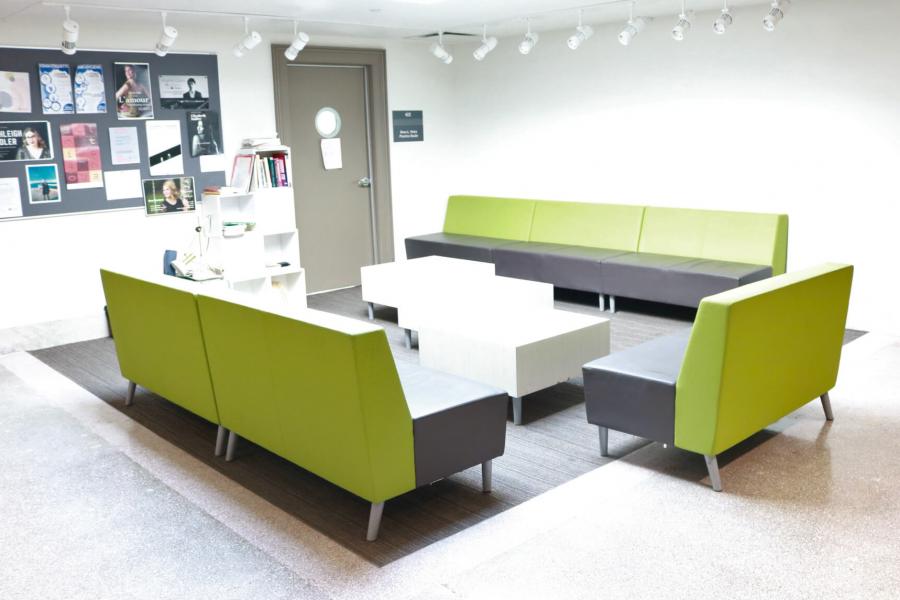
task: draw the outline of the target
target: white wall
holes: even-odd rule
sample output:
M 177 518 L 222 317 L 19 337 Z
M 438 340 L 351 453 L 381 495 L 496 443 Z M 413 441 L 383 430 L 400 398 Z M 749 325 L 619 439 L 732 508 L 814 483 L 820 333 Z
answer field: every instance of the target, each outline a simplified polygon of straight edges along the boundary
M 896 172 L 900 171 L 900 46 L 894 25 L 900 21 L 900 2 L 823 0 L 797 3 L 774 35 L 761 27 L 764 7 L 737 9 L 733 29 L 720 38 L 711 31 L 713 13 L 699 14 L 688 40 L 679 45 L 668 36 L 674 19 L 656 19 L 630 47 L 621 47 L 615 38 L 620 27 L 598 26 L 594 37 L 574 53 L 565 46 L 566 32 L 544 33 L 533 54 L 521 57 L 516 50 L 518 38 L 505 39 L 482 64 L 471 60 L 471 48 L 457 50 L 454 64 L 454 133 L 461 141 L 458 154 L 450 160 L 455 192 L 520 197 L 634 203 L 788 213 L 790 217 L 789 270 L 829 260 L 854 263 L 856 270 L 849 326 L 900 333 L 900 311 L 896 310 L 900 210 Z M 440 230 L 440 211 L 423 210 L 417 233 Z
M 16 349 L 18 340 L 27 339 L 20 347 L 66 340 L 67 321 L 93 317 L 95 336 L 106 335 L 98 316 L 104 303 L 97 270 L 102 265 L 119 263 L 156 270 L 161 267 L 162 248 L 184 248 L 189 244 L 196 218 L 193 214 L 149 218 L 139 209 L 53 218 L 0 221 L 0 288 L 0 348 Z M 401 233 L 415 229 L 406 223 L 432 219 L 450 190 L 439 181 L 441 158 L 450 153 L 439 140 L 452 138 L 452 132 L 437 116 L 446 113 L 450 73 L 434 72 L 423 44 L 413 42 L 318 37 L 315 45 L 387 47 L 390 107 L 425 110 L 427 142 L 420 144 L 399 145 L 392 159 L 393 199 L 397 221 L 394 228 Z M 211 52 L 219 54 L 223 139 L 226 153 L 234 153 L 242 138 L 276 133 L 270 48 L 265 44 L 238 60 L 230 52 L 240 30 L 223 32 L 220 26 L 179 26 L 181 33 L 176 50 Z M 128 21 L 97 23 L 86 16 L 80 17 L 82 46 L 99 49 L 146 49 L 154 44 L 159 22 L 144 15 Z M 31 18 L 27 14 L 0 24 L 0 45 L 58 46 L 58 23 Z M 61 320 L 59 338 L 22 336 L 22 326 Z M 289 32 L 261 30 L 268 43 L 289 43 Z M 85 337 L 84 326 L 74 328 L 78 337 Z
M 671 20 L 658 19 L 627 49 L 615 42 L 616 26 L 598 26 L 596 36 L 575 53 L 565 47 L 566 32 L 544 32 L 535 53 L 525 58 L 515 51 L 516 39 L 506 39 L 482 64 L 471 60 L 472 43 L 454 47 L 456 61 L 448 67 L 437 62 L 422 42 L 333 39 L 316 39 L 317 44 L 386 47 L 389 109 L 424 109 L 426 142 L 391 145 L 395 248 L 402 257 L 404 236 L 440 230 L 447 194 L 462 193 L 787 212 L 791 218 L 789 269 L 829 260 L 852 262 L 857 266 L 850 326 L 900 333 L 900 313 L 894 309 L 899 188 L 893 175 L 900 163 L 900 41 L 891 26 L 900 20 L 900 4 L 878 0 L 797 2 L 776 34 L 762 31 L 760 7 L 736 10 L 736 23 L 725 37 L 711 34 L 711 13 L 699 14 L 689 40 L 679 45 L 667 38 Z M 191 215 L 145 218 L 139 210 L 0 223 L 0 339 L 4 328 L 98 314 L 103 302 L 96 269 L 108 257 L 157 268 L 161 248 L 185 246 L 193 223 Z M 178 49 L 219 53 L 225 150 L 233 152 L 241 138 L 275 131 L 270 55 L 264 45 L 240 61 L 231 57 L 234 31 L 180 26 Z M 95 26 L 81 18 L 83 45 L 98 48 L 142 49 L 153 43 L 158 24 L 144 17 L 125 23 Z M 0 45 L 57 45 L 57 24 L 27 18 L 27 13 L 0 28 Z M 286 43 L 288 35 L 265 32 L 269 42 Z

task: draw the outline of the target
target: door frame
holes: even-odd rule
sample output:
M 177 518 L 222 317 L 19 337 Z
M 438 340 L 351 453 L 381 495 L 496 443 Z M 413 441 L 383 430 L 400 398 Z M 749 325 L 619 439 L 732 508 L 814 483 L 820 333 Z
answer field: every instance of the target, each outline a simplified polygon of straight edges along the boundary
M 378 49 L 367 49 L 323 47 L 306 47 L 292 64 L 307 64 L 364 67 L 368 84 L 366 113 L 368 117 L 372 187 L 372 213 L 375 256 L 375 264 L 394 261 L 394 246 L 390 168 L 390 142 L 386 84 L 385 51 Z M 288 46 L 272 44 L 271 49 L 274 86 L 276 126 L 284 144 L 291 147 L 290 128 L 286 125 L 292 122 L 291 107 L 287 83 L 289 64 L 283 53 Z

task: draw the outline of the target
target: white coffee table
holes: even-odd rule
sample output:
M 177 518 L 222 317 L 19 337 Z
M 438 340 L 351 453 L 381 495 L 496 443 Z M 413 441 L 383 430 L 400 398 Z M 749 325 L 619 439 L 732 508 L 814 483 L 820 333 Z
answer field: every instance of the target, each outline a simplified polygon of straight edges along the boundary
M 554 309 L 552 284 L 495 276 L 493 264 L 435 256 L 363 267 L 361 272 L 363 300 L 368 303 L 370 320 L 376 303 L 398 309 L 398 325 L 406 330 L 406 345 L 411 348 L 411 330 L 418 331 L 420 361 L 422 365 L 492 385 L 505 390 L 513 399 L 514 423 L 521 424 L 523 396 L 578 376 L 584 364 L 609 353 L 609 319 Z
M 508 311 L 461 319 L 452 318 L 424 323 L 419 326 L 419 358 L 422 365 L 504 389 L 513 399 L 514 424 L 522 423 L 522 397 L 580 375 L 583 364 L 609 354 L 609 321 L 605 318 L 552 309 L 533 309 Z
M 394 307 L 398 310 L 398 325 L 405 330 L 407 347 L 411 347 L 411 331 L 419 331 L 423 323 L 451 317 L 471 318 L 479 314 L 521 308 L 553 308 L 553 286 L 550 284 L 494 275 L 494 264 L 436 256 L 361 267 L 362 299 L 368 304 L 369 319 L 374 318 L 375 304 Z

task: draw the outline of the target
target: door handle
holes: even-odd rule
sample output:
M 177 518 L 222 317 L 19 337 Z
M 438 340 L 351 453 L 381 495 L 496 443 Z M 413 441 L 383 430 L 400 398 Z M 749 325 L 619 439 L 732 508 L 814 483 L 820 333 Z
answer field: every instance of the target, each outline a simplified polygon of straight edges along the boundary
M 362 177 L 364 178 L 359 179 L 357 183 L 359 187 L 364 188 L 370 188 L 372 184 L 372 182 L 371 178 L 367 177 Z

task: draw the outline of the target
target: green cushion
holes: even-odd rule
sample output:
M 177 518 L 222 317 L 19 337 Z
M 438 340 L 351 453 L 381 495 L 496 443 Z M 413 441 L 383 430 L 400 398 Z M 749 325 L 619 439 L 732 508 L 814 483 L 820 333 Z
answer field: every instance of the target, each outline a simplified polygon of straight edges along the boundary
M 784 273 L 786 267 L 788 215 L 654 207 L 646 207 L 639 246 L 641 252 L 671 255 L 772 266 L 774 276 Z
M 447 233 L 478 236 L 521 241 L 528 241 L 531 228 L 535 202 L 531 200 L 512 199 L 476 196 L 451 196 L 448 200 L 443 232 Z
M 546 201 L 537 201 L 535 205 L 534 216 L 529 240 L 535 242 L 554 243 L 637 252 L 643 216 L 644 207 L 640 206 Z
M 414 454 L 412 421 L 383 329 L 364 322 L 312 310 L 278 315 L 260 305 L 256 308 L 200 294 L 198 302 L 209 354 L 209 360 L 223 426 L 371 502 L 380 502 L 415 488 Z
M 159 283 L 136 278 L 106 270 L 100 272 L 120 368 L 125 378 L 214 423 L 220 422 L 208 368 L 206 352 L 195 297 L 180 281 L 172 277 L 160 277 Z
M 853 266 L 829 264 L 768 279 L 705 298 L 700 305 L 676 385 L 675 443 L 678 447 L 704 454 L 718 454 L 828 391 L 836 382 L 852 280 Z

